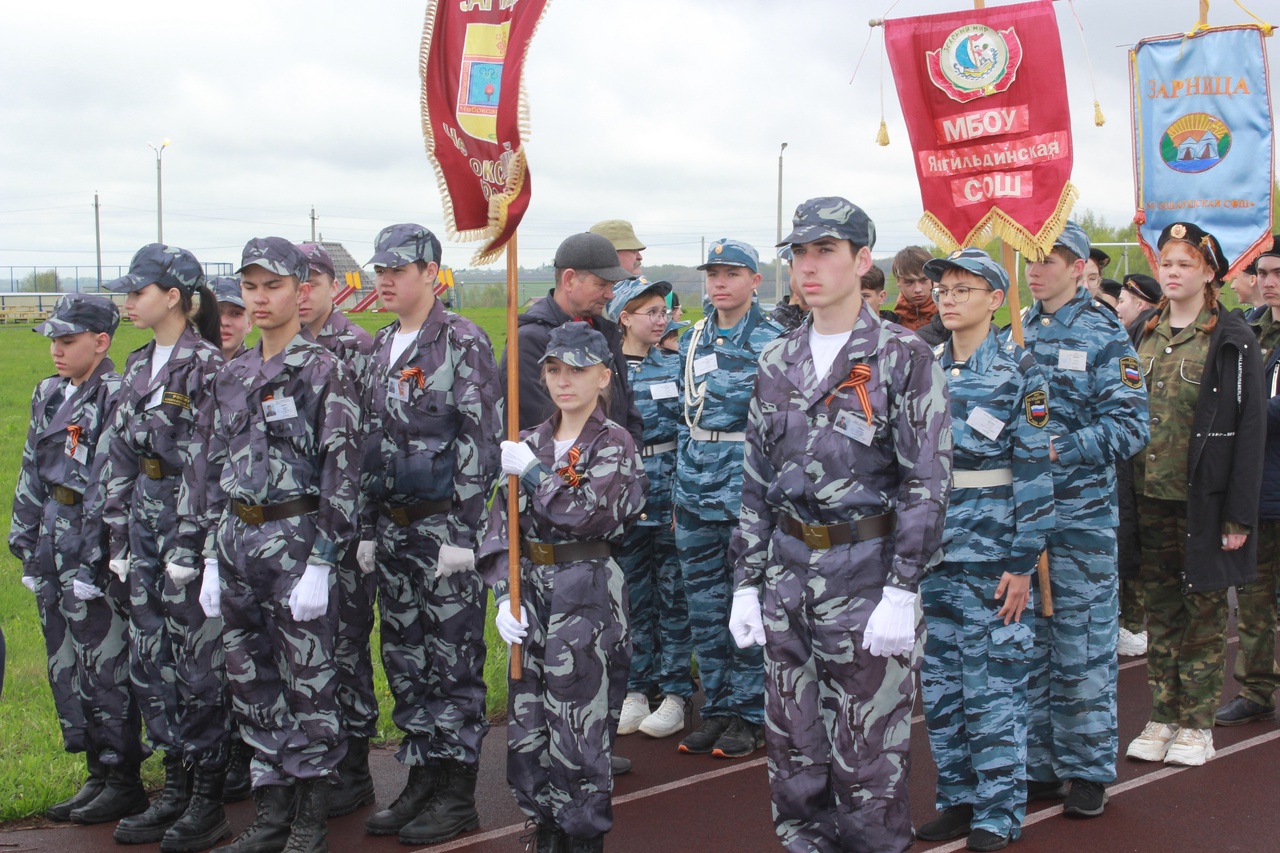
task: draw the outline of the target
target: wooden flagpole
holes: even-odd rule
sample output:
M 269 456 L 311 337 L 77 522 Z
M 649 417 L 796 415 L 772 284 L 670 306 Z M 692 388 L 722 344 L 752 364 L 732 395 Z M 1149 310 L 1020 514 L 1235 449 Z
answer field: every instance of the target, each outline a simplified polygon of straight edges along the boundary
M 514 233 L 505 247 L 507 266 L 506 274 L 507 282 L 507 424 L 508 440 L 520 441 L 519 410 L 519 365 L 517 320 L 519 296 L 518 274 L 517 237 Z M 507 510 L 509 550 L 509 602 L 511 615 L 519 621 L 521 609 L 521 576 L 520 555 L 521 533 L 518 505 L 520 482 L 517 476 L 511 475 L 508 479 L 508 503 Z M 522 678 L 521 644 L 510 644 L 510 679 Z

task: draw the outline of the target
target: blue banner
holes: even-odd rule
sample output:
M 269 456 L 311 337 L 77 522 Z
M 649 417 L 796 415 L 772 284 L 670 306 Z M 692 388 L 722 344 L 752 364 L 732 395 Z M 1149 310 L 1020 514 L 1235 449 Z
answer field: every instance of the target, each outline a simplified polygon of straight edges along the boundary
M 1191 34 L 1151 38 L 1140 41 L 1130 53 L 1138 236 L 1143 249 L 1155 267 L 1155 245 L 1162 230 L 1174 221 L 1192 222 L 1217 237 L 1231 266 L 1230 279 L 1271 242 L 1274 153 L 1267 61 L 1262 31 L 1253 25 L 1206 29 Z

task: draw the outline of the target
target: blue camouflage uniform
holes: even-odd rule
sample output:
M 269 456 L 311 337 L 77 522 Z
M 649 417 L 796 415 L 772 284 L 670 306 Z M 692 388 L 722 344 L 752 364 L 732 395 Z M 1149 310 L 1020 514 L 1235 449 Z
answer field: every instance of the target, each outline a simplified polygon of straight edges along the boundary
M 1056 526 L 1047 541 L 1054 614 L 1050 619 L 1037 614 L 1035 656 L 1028 691 L 1029 710 L 1028 781 L 1046 783 L 1069 779 L 1108 783 L 1114 780 L 1118 744 L 1116 707 L 1118 614 L 1116 460 L 1130 458 L 1144 447 L 1149 438 L 1147 400 L 1134 350 L 1115 316 L 1096 304 L 1082 285 L 1070 301 L 1050 315 L 1036 302 L 1023 317 L 1025 343 L 1046 376 L 1050 409 L 1048 431 L 1059 458 L 1053 465 Z

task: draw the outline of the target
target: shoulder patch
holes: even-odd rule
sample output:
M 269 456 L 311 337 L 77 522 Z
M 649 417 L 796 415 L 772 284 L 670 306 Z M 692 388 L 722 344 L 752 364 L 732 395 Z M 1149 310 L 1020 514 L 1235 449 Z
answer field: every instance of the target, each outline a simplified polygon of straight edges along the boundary
M 1024 398 L 1024 402 L 1027 424 L 1037 428 L 1043 428 L 1049 423 L 1049 415 L 1047 403 L 1047 392 L 1043 390 L 1036 390 L 1027 394 Z
M 1142 374 L 1138 358 L 1130 356 L 1123 356 L 1119 362 L 1122 382 L 1127 386 L 1136 389 L 1141 388 L 1143 383 Z

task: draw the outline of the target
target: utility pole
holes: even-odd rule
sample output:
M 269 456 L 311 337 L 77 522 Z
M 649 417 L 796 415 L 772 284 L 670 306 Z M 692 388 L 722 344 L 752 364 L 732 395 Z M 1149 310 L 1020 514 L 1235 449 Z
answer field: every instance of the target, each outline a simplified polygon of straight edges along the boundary
M 100 224 L 100 205 L 98 192 L 95 191 L 93 204 L 94 210 L 97 274 L 98 289 L 101 290 L 102 282 L 102 258 Z
M 780 243 L 782 234 L 782 202 L 783 180 L 783 153 L 789 143 L 781 143 L 778 161 L 777 225 L 775 243 Z M 781 258 L 777 257 L 775 248 L 774 270 L 775 286 L 775 303 L 780 304 L 782 300 L 781 279 L 780 271 L 781 265 Z
M 146 144 L 155 152 L 157 179 L 157 243 L 163 243 L 163 217 L 162 194 L 162 151 L 169 146 L 170 140 L 166 138 L 158 147 L 149 142 Z
M 310 220 L 311 218 L 311 242 L 314 243 L 317 241 L 317 231 L 316 227 L 317 219 L 314 204 L 311 208 Z
M 706 258 L 706 250 L 705 246 L 706 242 L 705 235 L 701 239 L 701 245 L 699 259 L 696 266 L 701 266 L 705 264 Z M 703 272 L 701 300 L 704 304 L 707 296 L 707 279 L 705 269 Z

